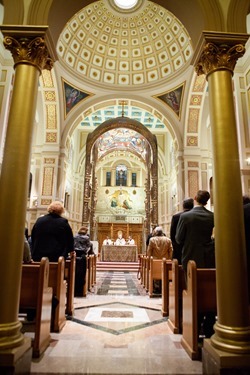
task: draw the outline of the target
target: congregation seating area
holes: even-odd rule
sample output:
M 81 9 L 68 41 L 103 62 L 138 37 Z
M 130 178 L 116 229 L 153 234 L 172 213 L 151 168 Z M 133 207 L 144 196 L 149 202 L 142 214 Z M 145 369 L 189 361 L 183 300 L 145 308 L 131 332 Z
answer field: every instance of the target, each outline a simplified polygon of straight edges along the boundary
M 67 316 L 72 316 L 74 313 L 74 294 L 75 278 L 76 256 L 74 251 L 66 261 L 63 257 L 59 257 L 58 262 L 49 262 L 48 258 L 42 258 L 40 262 L 35 262 L 22 265 L 22 273 L 20 297 L 19 308 L 19 318 L 23 325 L 23 333 L 32 333 L 32 337 L 33 357 L 36 358 L 41 356 L 48 346 L 50 342 L 52 332 L 61 332 L 66 322 Z M 86 258 L 87 266 L 86 278 L 82 293 L 82 297 L 86 297 L 88 293 L 94 285 L 96 281 L 96 255 L 91 255 Z
M 182 334 L 181 345 L 192 360 L 201 358 L 202 343 L 199 336 L 200 316 L 210 313 L 216 315 L 216 286 L 215 269 L 197 269 L 194 261 L 189 261 L 186 284 L 183 269 L 176 259 L 172 260 L 162 259 L 162 260 L 150 258 L 144 255 L 139 256 L 139 279 L 149 298 L 157 297 L 162 299 L 162 306 L 161 310 L 162 316 L 167 318 L 169 328 L 174 334 Z M 70 258 L 65 261 L 63 257 L 58 258 L 58 262 L 49 262 L 47 258 L 42 258 L 41 262 L 34 262 L 30 264 L 23 264 L 19 311 L 24 328 L 24 332 L 32 332 L 33 358 L 40 357 L 49 345 L 52 332 L 61 332 L 66 322 L 67 318 L 74 315 L 74 294 L 76 259 L 75 253 L 71 253 Z M 89 255 L 86 260 L 86 278 L 81 297 L 86 297 L 96 283 L 97 255 Z M 155 291 L 154 280 L 161 280 L 161 291 Z
M 201 353 L 203 338 L 209 337 L 204 334 L 202 338 L 200 328 L 202 318 L 208 316 L 216 316 L 217 309 L 216 302 L 216 275 L 215 268 L 209 269 L 197 269 L 194 261 L 189 261 L 187 272 L 187 280 L 186 282 L 183 269 L 176 259 L 171 260 L 163 259 L 162 260 L 150 258 L 144 254 L 139 257 L 140 267 L 141 283 L 146 290 L 150 298 L 159 296 L 159 294 L 154 292 L 154 280 L 161 280 L 162 316 L 168 318 L 168 324 L 173 334 L 182 334 L 181 344 L 191 359 L 196 360 L 201 359 Z

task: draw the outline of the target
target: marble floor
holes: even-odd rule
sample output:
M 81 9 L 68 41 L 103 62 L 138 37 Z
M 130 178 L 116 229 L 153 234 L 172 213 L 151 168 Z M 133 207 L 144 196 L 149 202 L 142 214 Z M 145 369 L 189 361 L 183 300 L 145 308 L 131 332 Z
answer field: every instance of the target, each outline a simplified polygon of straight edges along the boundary
M 129 272 L 117 271 L 111 272 L 103 271 L 97 273 L 97 283 L 90 293 L 84 298 L 75 298 L 75 311 L 74 316 L 68 319 L 62 331 L 58 334 L 52 333 L 50 345 L 40 359 L 32 359 L 31 374 L 117 374 L 121 375 L 144 374 L 202 374 L 202 363 L 198 361 L 192 361 L 185 352 L 180 343 L 180 335 L 173 334 L 168 327 L 167 318 L 163 318 L 161 312 L 161 297 L 149 298 L 137 279 L 136 272 Z

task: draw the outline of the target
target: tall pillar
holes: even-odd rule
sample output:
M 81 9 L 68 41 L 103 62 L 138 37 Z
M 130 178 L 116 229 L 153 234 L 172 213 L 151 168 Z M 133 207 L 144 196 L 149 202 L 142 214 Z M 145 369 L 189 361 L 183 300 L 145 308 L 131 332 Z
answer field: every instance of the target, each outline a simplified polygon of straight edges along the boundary
M 23 254 L 25 221 L 28 192 L 33 123 L 34 123 L 38 85 L 38 79 L 42 69 L 52 69 L 52 61 L 49 57 L 44 37 L 47 27 L 42 27 L 31 30 L 27 27 L 9 27 L 2 25 L 1 30 L 5 36 L 4 41 L 5 48 L 10 50 L 14 59 L 15 77 L 9 115 L 0 180 L 0 256 L 1 260 L 0 265 L 0 299 L 1 303 L 0 316 L 0 370 L 9 374 L 17 372 L 22 368 L 28 371 L 31 363 L 31 344 L 30 339 L 26 339 L 20 331 L 21 325 L 18 319 L 20 288 Z
M 196 54 L 194 62 L 197 74 L 206 74 L 209 90 L 209 100 L 213 149 L 214 215 L 215 223 L 216 270 L 217 292 L 217 313 L 218 319 L 214 327 L 215 333 L 210 340 L 205 340 L 203 351 L 203 371 L 207 374 L 232 374 L 237 370 L 239 374 L 243 373 L 246 369 L 250 370 L 250 324 L 248 302 L 246 256 L 243 214 L 242 193 L 238 145 L 233 95 L 232 79 L 233 71 L 237 61 L 245 52 L 245 46 L 248 36 L 244 34 L 233 34 L 204 32 L 200 41 Z

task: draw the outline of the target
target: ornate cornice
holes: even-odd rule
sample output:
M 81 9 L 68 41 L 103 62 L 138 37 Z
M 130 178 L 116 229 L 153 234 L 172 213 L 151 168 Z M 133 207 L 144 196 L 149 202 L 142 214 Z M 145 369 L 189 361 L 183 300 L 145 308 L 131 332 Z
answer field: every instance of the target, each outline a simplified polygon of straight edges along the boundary
M 203 32 L 199 42 L 196 49 L 192 63 L 195 67 L 195 72 L 199 75 L 203 74 L 208 75 L 213 72 L 219 70 L 229 70 L 232 74 L 238 59 L 244 55 L 245 51 L 245 45 L 249 37 L 247 34 L 233 34 L 223 33 L 207 32 Z

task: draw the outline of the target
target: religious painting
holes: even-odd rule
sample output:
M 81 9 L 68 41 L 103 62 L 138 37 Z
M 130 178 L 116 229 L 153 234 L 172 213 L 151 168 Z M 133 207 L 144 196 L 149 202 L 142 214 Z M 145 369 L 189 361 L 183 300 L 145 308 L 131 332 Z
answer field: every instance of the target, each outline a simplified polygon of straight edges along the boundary
M 116 190 L 110 197 L 110 207 L 114 209 L 118 209 L 131 210 L 133 205 L 133 203 L 127 190 L 121 189 L 120 190 Z
M 182 84 L 182 85 L 170 91 L 169 91 L 157 96 L 154 96 L 158 99 L 159 99 L 169 106 L 175 113 L 178 117 L 179 118 L 180 118 L 181 112 L 181 108 L 183 96 L 184 88 L 185 84 Z
M 65 81 L 63 79 L 64 93 L 64 99 L 65 115 L 66 115 L 80 102 L 88 97 L 93 95 L 93 94 L 86 92 L 84 92 L 77 88 L 71 85 Z
M 146 154 L 146 141 L 144 137 L 140 134 L 132 130 L 124 128 L 113 129 L 108 131 L 100 136 L 98 140 L 98 158 L 100 158 L 106 153 L 113 149 L 130 150 L 135 152 L 144 159 Z

